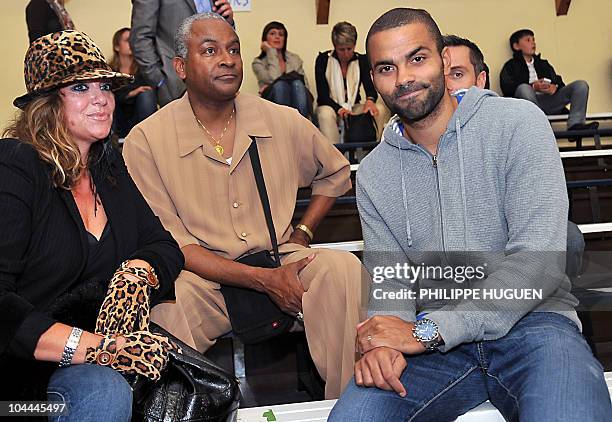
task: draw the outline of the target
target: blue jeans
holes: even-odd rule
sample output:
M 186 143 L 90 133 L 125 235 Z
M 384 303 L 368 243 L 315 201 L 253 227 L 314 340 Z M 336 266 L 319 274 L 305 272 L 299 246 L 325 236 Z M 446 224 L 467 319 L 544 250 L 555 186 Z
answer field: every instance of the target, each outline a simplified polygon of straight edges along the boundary
M 275 103 L 292 107 L 298 110 L 303 117 L 308 117 L 309 113 L 308 106 L 308 99 L 305 85 L 301 80 L 298 79 L 294 80 L 278 80 L 273 83 L 265 98 Z
M 528 100 L 532 102 L 542 109 L 547 114 L 559 114 L 566 105 L 571 104 L 570 110 L 567 123 L 567 127 L 569 128 L 576 124 L 584 124 L 586 115 L 589 92 L 589 87 L 586 81 L 581 80 L 577 80 L 557 90 L 555 94 L 551 95 L 535 92 L 531 85 L 523 83 L 518 86 L 515 92 L 515 97 Z
M 612 409 L 602 367 L 594 357 L 584 338 L 572 321 L 558 314 L 533 312 L 521 319 L 506 336 L 498 340 L 464 344 L 446 353 L 435 352 L 407 358 L 407 367 L 400 378 L 408 393 L 404 399 L 395 393 L 376 388 L 359 387 L 352 380 L 334 407 L 328 421 L 452 421 L 488 399 L 499 410 L 507 421 L 599 422 L 612 420 Z
M 132 389 L 122 376 L 117 372 L 107 367 L 88 364 L 82 364 L 56 370 L 50 379 L 47 389 L 47 397 L 49 401 L 67 402 L 68 414 L 64 416 L 50 417 L 50 421 L 64 422 L 75 421 L 130 421 L 132 406 Z

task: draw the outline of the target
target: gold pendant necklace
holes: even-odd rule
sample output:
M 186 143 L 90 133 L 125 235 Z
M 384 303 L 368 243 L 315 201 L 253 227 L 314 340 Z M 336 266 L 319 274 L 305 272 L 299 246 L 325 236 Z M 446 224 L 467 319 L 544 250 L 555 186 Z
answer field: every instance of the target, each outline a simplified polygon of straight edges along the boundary
M 204 130 L 207 134 L 214 142 L 214 147 L 215 151 L 219 154 L 219 156 L 223 157 L 224 149 L 222 145 L 220 144 L 225 134 L 234 115 L 235 108 L 233 108 L 229 118 L 225 126 L 219 139 L 217 140 L 200 120 L 196 117 L 198 123 Z

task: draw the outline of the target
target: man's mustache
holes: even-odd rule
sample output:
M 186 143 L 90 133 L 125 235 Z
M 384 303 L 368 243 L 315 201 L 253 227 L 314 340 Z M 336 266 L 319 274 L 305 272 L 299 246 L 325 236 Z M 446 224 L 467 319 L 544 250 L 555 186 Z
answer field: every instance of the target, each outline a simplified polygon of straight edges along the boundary
M 397 99 L 402 96 L 412 93 L 419 90 L 429 88 L 432 84 L 421 82 L 411 82 L 399 86 L 394 90 L 393 95 L 394 98 Z

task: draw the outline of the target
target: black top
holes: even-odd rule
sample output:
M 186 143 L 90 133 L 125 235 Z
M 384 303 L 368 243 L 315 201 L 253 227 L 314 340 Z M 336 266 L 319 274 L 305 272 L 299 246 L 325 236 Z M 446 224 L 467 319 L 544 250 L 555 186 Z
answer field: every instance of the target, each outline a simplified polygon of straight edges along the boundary
M 132 82 L 122 86 L 118 90 L 114 91 L 116 104 L 125 105 L 133 105 L 136 97 L 129 98 L 127 95 L 133 90 L 141 86 L 148 86 L 143 77 L 140 71 L 137 71 Z
M 46 0 L 31 0 L 26 8 L 26 21 L 28 29 L 28 34 L 30 43 L 40 37 L 63 29 L 60 19 L 49 5 Z
M 86 266 L 81 277 L 84 280 L 110 280 L 116 269 L 117 258 L 115 253 L 116 249 L 115 240 L 113 232 L 110 228 L 108 220 L 99 239 L 97 239 L 94 235 L 87 231 L 86 233 L 88 240 L 88 256 Z
M 319 53 L 315 63 L 315 75 L 317 90 L 317 105 L 327 105 L 333 108 L 336 112 L 342 107 L 330 97 L 330 89 L 329 84 L 326 78 L 326 71 L 330 50 Z M 375 101 L 379 98 L 370 76 L 370 67 L 366 56 L 355 52 L 350 61 L 359 60 L 360 76 L 360 85 L 362 84 L 367 97 L 371 98 Z M 356 103 L 360 103 L 361 100 L 359 92 L 356 98 Z M 335 50 L 332 54 L 333 57 L 338 58 Z
M 39 337 L 55 322 L 49 311 L 55 300 L 85 281 L 82 277 L 89 253 L 87 236 L 77 207 L 71 192 L 51 186 L 47 166 L 31 146 L 16 140 L 0 140 L 0 359 L 13 356 L 31 360 Z M 152 304 L 174 296 L 173 283 L 184 263 L 184 258 L 177 244 L 153 213 L 130 177 L 120 154 L 113 149 L 110 160 L 115 184 L 108 178 L 100 179 L 92 172 L 98 193 L 103 204 L 115 242 L 115 269 L 126 259 L 143 259 L 154 267 L 161 285 L 153 293 Z
M 143 78 L 141 73 L 137 72 L 134 76 L 134 80 L 130 83 L 123 86 L 115 91 L 115 102 L 116 104 L 114 116 L 114 129 L 117 135 L 121 138 L 125 138 L 134 125 L 138 123 L 136 113 L 135 103 L 138 96 L 128 97 L 128 94 L 135 89 L 147 85 Z
M 504 65 L 500 74 L 500 82 L 503 95 L 507 97 L 514 97 L 516 90 L 520 84 L 529 84 L 529 71 L 523 55 L 519 51 L 514 53 L 513 58 L 507 61 Z M 557 84 L 559 89 L 565 85 L 560 75 L 557 75 L 553 67 L 549 64 L 547 60 L 541 59 L 539 54 L 534 57 L 534 65 L 538 78 L 546 78 L 550 79 L 552 84 Z

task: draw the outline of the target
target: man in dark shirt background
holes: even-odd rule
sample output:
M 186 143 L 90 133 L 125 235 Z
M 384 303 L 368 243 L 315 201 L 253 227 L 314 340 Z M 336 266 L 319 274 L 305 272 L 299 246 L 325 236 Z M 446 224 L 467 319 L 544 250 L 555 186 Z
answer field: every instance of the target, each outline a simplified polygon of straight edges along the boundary
M 74 29 L 74 24 L 64 6 L 65 0 L 31 0 L 26 7 L 26 21 L 28 29 L 29 43 L 40 37 L 48 34 L 66 29 Z

